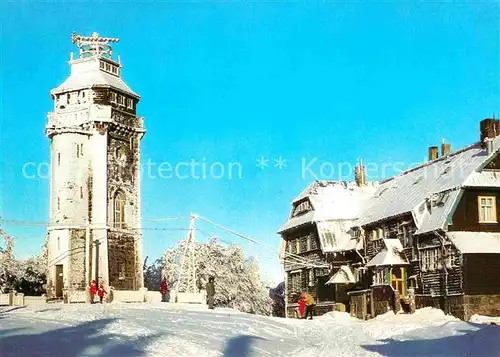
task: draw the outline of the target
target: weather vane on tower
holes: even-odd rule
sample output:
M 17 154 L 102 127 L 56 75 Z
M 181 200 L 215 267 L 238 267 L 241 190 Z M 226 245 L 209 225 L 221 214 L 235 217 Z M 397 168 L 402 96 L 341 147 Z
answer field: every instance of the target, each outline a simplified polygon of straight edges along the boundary
M 83 58 L 95 56 L 100 55 L 106 58 L 112 59 L 112 49 L 109 43 L 115 42 L 119 42 L 119 38 L 115 38 L 99 37 L 98 33 L 94 32 L 91 36 L 87 36 L 77 35 L 76 32 L 72 32 L 72 43 L 77 45 L 80 50 L 80 57 Z

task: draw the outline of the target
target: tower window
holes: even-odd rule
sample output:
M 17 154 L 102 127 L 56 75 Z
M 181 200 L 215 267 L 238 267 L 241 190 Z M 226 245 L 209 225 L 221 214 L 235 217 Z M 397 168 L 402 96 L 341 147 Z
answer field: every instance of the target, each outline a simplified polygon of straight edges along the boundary
M 120 280 L 125 279 L 125 263 L 123 262 L 119 262 L 118 265 L 118 272 L 119 278 Z
M 125 196 L 122 191 L 117 191 L 114 197 L 114 227 L 124 229 L 125 227 Z

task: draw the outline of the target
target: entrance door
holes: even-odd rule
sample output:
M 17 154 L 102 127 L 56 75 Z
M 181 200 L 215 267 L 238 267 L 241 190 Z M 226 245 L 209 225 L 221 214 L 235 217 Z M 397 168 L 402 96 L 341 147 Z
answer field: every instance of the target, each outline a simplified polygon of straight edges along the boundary
M 56 270 L 55 289 L 55 294 L 56 298 L 62 298 L 63 296 L 63 265 L 56 265 Z
M 390 281 L 391 285 L 394 289 L 395 290 L 399 292 L 401 298 L 405 297 L 406 293 L 405 279 L 404 272 L 405 269 L 401 267 L 394 267 L 390 269 Z

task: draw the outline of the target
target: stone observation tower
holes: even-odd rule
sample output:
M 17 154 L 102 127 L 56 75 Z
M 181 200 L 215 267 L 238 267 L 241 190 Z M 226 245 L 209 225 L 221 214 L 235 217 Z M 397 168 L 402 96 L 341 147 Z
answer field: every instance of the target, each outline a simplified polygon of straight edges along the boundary
M 119 42 L 114 38 L 104 38 L 95 33 L 87 37 L 72 33 L 72 41 L 79 49 L 78 57 L 70 56 L 71 74 L 61 85 L 51 91 L 51 96 L 54 102 L 54 110 L 48 113 L 46 134 L 50 141 L 51 163 L 50 188 L 50 220 L 48 230 L 48 265 L 49 269 L 47 293 L 49 298 L 63 297 L 65 291 L 71 301 L 84 300 L 86 288 L 93 279 L 119 290 L 138 290 L 143 287 L 140 218 L 140 142 L 145 133 L 142 117 L 137 116 L 136 109 L 140 96 L 131 90 L 122 79 L 122 65 L 113 58 L 110 43 Z

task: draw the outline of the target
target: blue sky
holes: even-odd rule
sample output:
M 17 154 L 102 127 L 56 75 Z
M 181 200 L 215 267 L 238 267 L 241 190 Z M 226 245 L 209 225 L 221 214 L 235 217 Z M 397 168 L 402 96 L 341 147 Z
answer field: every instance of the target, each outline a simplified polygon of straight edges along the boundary
M 343 161 L 353 164 L 361 157 L 365 163 L 423 162 L 429 145 L 439 145 L 443 136 L 455 149 L 479 140 L 479 120 L 499 112 L 499 5 L 494 3 L 340 2 L 270 2 L 250 1 L 175 1 L 91 3 L 76 2 L 4 3 L 0 5 L 1 42 L 0 165 L 0 213 L 5 220 L 48 221 L 48 179 L 25 179 L 22 169 L 25 162 L 48 163 L 49 143 L 43 132 L 47 113 L 52 107 L 49 91 L 61 83 L 69 73 L 69 53 L 77 49 L 70 42 L 71 31 L 90 35 L 94 30 L 107 37 L 121 37 L 113 52 L 121 56 L 124 80 L 143 97 L 137 111 L 144 116 L 147 133 L 143 140 L 142 161 L 175 165 L 182 162 L 222 163 L 227 173 L 220 179 L 142 178 L 143 215 L 145 219 L 178 216 L 194 212 L 277 248 L 280 240 L 275 232 L 288 215 L 290 200 L 314 179 L 339 179 L 328 169 Z M 171 229 L 188 227 L 188 220 L 163 223 L 143 222 L 144 227 L 166 230 L 144 230 L 144 253 L 154 259 L 185 234 Z M 44 239 L 45 227 L 5 225 L 4 229 L 17 237 L 17 254 L 22 257 L 37 252 Z M 260 256 L 266 274 L 276 279 L 281 272 L 274 252 L 200 223 L 202 230 L 242 244 L 248 253 Z M 227 178 L 228 164 L 241 166 L 241 177 Z M 269 160 L 270 167 L 258 169 L 256 160 L 262 156 Z M 301 162 L 314 162 L 304 178 Z M 279 156 L 286 160 L 286 167 L 273 167 Z M 388 172 L 369 173 L 372 179 L 392 174 Z M 347 172 L 342 179 L 352 179 Z

